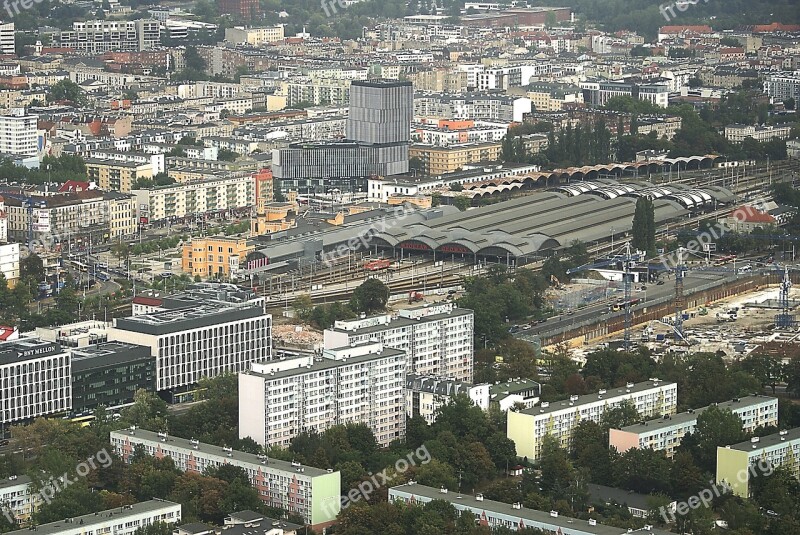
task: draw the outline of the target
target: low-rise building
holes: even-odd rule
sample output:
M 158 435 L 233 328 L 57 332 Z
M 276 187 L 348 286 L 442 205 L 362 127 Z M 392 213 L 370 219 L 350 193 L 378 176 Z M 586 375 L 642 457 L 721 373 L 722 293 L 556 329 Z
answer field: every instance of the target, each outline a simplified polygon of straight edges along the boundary
M 331 525 L 341 508 L 340 496 L 341 476 L 338 471 L 321 469 L 259 455 L 234 450 L 200 442 L 194 439 L 186 439 L 141 429 L 110 432 L 110 441 L 116 452 L 128 464 L 136 447 L 141 446 L 146 454 L 159 458 L 170 457 L 178 469 L 186 472 L 202 474 L 208 468 L 228 464 L 243 468 L 249 476 L 252 485 L 266 506 L 278 508 L 300 516 L 316 530 Z
M 406 414 L 408 418 L 419 416 L 423 417 L 428 424 L 432 424 L 435 420 L 439 410 L 450 402 L 458 395 L 467 396 L 474 405 L 484 410 L 489 410 L 489 384 L 481 384 L 477 385 L 449 379 L 442 379 L 432 376 L 422 376 L 411 374 L 406 376 L 405 394 Z
M 261 445 L 287 447 L 295 436 L 303 432 L 321 433 L 332 426 L 350 423 L 363 423 L 371 429 L 379 445 L 386 446 L 405 435 L 405 408 L 404 403 L 405 353 L 375 342 L 338 348 L 325 349 L 321 358 L 308 357 L 264 363 L 254 363 L 249 371 L 239 374 L 239 438 L 250 437 Z
M 255 27 L 237 26 L 225 29 L 225 41 L 234 44 L 246 44 L 257 47 L 265 44 L 283 40 L 284 38 L 284 25 L 280 25 L 265 27 Z
M 737 124 L 725 126 L 725 137 L 730 141 L 736 143 L 740 143 L 748 137 L 760 142 L 766 142 L 775 139 L 786 139 L 790 136 L 792 127 L 788 125 L 760 126 Z
M 118 535 L 132 535 L 140 528 L 158 523 L 171 524 L 179 523 L 181 519 L 181 504 L 159 499 L 154 499 L 116 508 L 74 517 L 50 523 L 36 525 L 35 530 L 41 535 L 87 535 L 91 534 Z M 8 533 L 15 535 L 28 535 L 34 528 L 26 528 Z
M 796 479 L 800 474 L 800 428 L 794 428 L 763 437 L 754 437 L 750 440 L 736 444 L 717 447 L 717 457 L 716 484 L 727 484 L 733 493 L 744 498 L 750 497 L 752 490 L 750 483 L 751 478 L 767 475 L 778 467 L 785 467 Z
M 625 402 L 630 403 L 642 418 L 649 418 L 660 415 L 674 414 L 677 404 L 677 383 L 665 382 L 653 379 L 642 383 L 629 383 L 624 387 L 600 390 L 596 393 L 582 396 L 574 395 L 567 401 L 549 403 L 543 401 L 539 406 L 519 411 L 508 411 L 507 435 L 515 444 L 518 457 L 526 457 L 532 461 L 537 461 L 541 455 L 542 439 L 548 435 L 557 439 L 562 448 L 568 449 L 571 445 L 574 431 L 580 421 L 590 421 L 599 422 L 606 411 L 619 406 Z
M 389 488 L 388 500 L 411 506 L 417 505 L 421 506 L 433 501 L 444 501 L 452 505 L 459 513 L 466 512 L 472 513 L 475 517 L 476 524 L 492 529 L 501 527 L 516 530 L 530 528 L 542 530 L 546 533 L 560 533 L 566 535 L 619 535 L 625 532 L 625 528 L 617 528 L 601 524 L 594 520 L 581 520 L 564 516 L 555 511 L 548 512 L 525 508 L 519 503 L 511 504 L 485 499 L 483 495 L 449 491 L 445 488 L 438 489 L 421 485 L 415 482 Z M 670 532 L 650 526 L 645 532 L 649 535 L 669 535 Z
M 184 244 L 182 250 L 182 271 L 190 276 L 231 278 L 236 276 L 253 246 L 248 244 L 245 238 L 218 236 L 211 236 L 207 237 L 197 237 Z
M 500 158 L 501 150 L 501 143 L 491 142 L 493 143 L 469 143 L 452 145 L 445 147 L 440 147 L 416 144 L 412 145 L 409 150 L 409 159 L 420 159 L 420 164 L 425 173 L 429 175 L 438 175 L 463 169 L 467 165 L 482 162 L 496 161 Z
M 535 381 L 523 378 L 518 378 L 507 381 L 490 385 L 490 404 L 495 404 L 499 407 L 501 411 L 506 412 L 515 407 L 520 407 L 526 409 L 533 407 L 539 401 L 541 394 L 541 384 Z
M 87 158 L 86 162 L 87 174 L 90 180 L 96 182 L 102 190 L 129 193 L 135 187 L 138 179 L 152 179 L 154 174 L 151 162 L 144 163 L 133 161 L 124 161 L 116 159 Z
M 646 421 L 619 429 L 609 429 L 609 446 L 622 453 L 632 448 L 649 449 L 657 451 L 664 451 L 667 457 L 671 458 L 685 436 L 694 432 L 698 417 L 712 406 L 708 406 L 672 415 L 666 415 L 656 420 Z M 752 434 L 758 427 L 775 426 L 778 422 L 778 398 L 759 396 L 748 396 L 723 403 L 711 405 L 721 410 L 727 410 L 741 418 L 743 431 Z

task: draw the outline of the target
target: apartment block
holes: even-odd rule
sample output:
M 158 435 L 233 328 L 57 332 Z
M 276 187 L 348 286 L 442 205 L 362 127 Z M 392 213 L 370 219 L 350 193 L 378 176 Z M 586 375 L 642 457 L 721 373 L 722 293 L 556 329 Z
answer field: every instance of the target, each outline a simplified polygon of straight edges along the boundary
M 13 288 L 19 280 L 20 274 L 20 243 L 0 243 L 0 272 L 5 278 L 9 287 Z
M 223 277 L 228 278 L 237 274 L 239 270 L 239 266 L 244 264 L 248 252 L 252 250 L 254 246 L 249 246 L 245 238 L 218 236 L 195 238 L 182 246 L 182 271 L 192 276 L 209 277 Z
M 150 353 L 150 348 L 144 346 L 115 342 L 105 342 L 71 350 L 72 364 L 72 413 L 78 415 L 91 413 L 101 406 L 113 411 L 133 403 L 136 391 L 142 389 L 155 391 L 155 360 Z
M 750 440 L 736 444 L 717 448 L 717 461 L 716 484 L 724 483 L 730 486 L 733 493 L 744 498 L 748 498 L 752 491 L 749 484 L 751 478 L 770 473 L 775 467 L 783 467 L 789 470 L 796 479 L 800 476 L 800 428 L 794 428 L 763 437 L 754 437 Z
M 253 46 L 260 46 L 264 44 L 284 40 L 284 26 L 281 25 L 266 27 L 253 27 L 237 26 L 225 29 L 225 41 L 234 44 L 247 44 Z
M 321 358 L 307 357 L 252 365 L 249 371 L 239 374 L 239 433 L 241 438 L 250 437 L 261 445 L 286 447 L 297 434 L 304 432 L 323 432 L 332 426 L 350 423 L 363 423 L 372 430 L 379 444 L 386 446 L 405 435 L 404 383 L 405 379 L 405 352 L 375 343 L 356 345 L 324 350 Z
M 251 483 L 266 506 L 279 508 L 301 516 L 315 529 L 321 529 L 333 521 L 340 510 L 340 497 L 341 477 L 338 471 L 320 469 L 280 460 L 203 443 L 193 439 L 186 439 L 141 429 L 132 429 L 110 432 L 110 441 L 116 452 L 128 463 L 136 447 L 142 447 L 146 453 L 157 458 L 170 457 L 178 469 L 186 472 L 203 473 L 208 467 L 218 467 L 225 464 L 241 467 L 247 472 Z
M 443 147 L 415 144 L 409 148 L 409 158 L 418 158 L 426 174 L 436 176 L 447 173 L 451 173 L 461 169 L 468 164 L 495 161 L 499 160 L 501 152 L 501 142 L 489 142 L 485 143 L 471 143 L 457 144 Z
M 252 363 L 270 359 L 272 345 L 271 332 L 272 319 L 260 305 L 242 306 L 209 303 L 201 301 L 191 306 L 125 318 L 116 318 L 108 331 L 108 340 L 150 347 L 150 355 L 156 358 L 155 379 L 157 391 L 169 391 L 175 397 L 186 391 L 202 377 L 213 377 L 228 372 L 238 373 L 246 371 Z
M 766 76 L 763 83 L 764 92 L 770 96 L 774 101 L 783 101 L 790 98 L 794 98 L 796 100 L 800 100 L 800 70 L 793 72 L 787 72 L 771 74 Z
M 106 149 L 104 150 L 91 151 L 91 158 L 102 160 L 112 160 L 124 162 L 128 162 L 142 164 L 150 164 L 152 168 L 151 172 L 153 176 L 166 171 L 165 158 L 165 154 L 150 154 L 139 152 Z
M 72 48 L 84 52 L 96 54 L 114 50 L 121 51 L 139 51 L 157 47 L 160 43 L 160 22 L 153 19 L 143 19 L 134 21 L 94 20 L 74 22 L 72 30 L 64 30 L 54 36 L 56 44 L 61 47 Z
M 510 122 L 514 121 L 521 122 L 525 113 L 530 113 L 532 109 L 531 99 L 523 97 L 515 97 L 489 92 L 485 93 L 469 93 L 462 95 L 453 95 L 445 93 L 415 93 L 413 105 L 415 117 L 436 117 L 450 119 L 465 119 Z
M 626 529 L 600 524 L 595 519 L 584 520 L 563 516 L 554 510 L 549 512 L 525 508 L 519 503 L 512 504 L 485 499 L 483 495 L 450 491 L 444 488 L 438 489 L 422 485 L 412 481 L 407 484 L 391 487 L 388 492 L 388 502 L 398 502 L 410 506 L 427 504 L 432 501 L 445 501 L 452 505 L 459 513 L 468 512 L 475 516 L 476 524 L 491 529 L 505 528 L 515 531 L 531 528 L 541 530 L 545 533 L 564 535 L 622 535 Z M 651 535 L 669 535 L 670 532 L 648 526 L 642 532 Z
M 101 189 L 108 191 L 116 191 L 128 193 L 135 187 L 139 178 L 151 179 L 154 175 L 152 164 L 111 159 L 87 158 L 86 162 L 87 174 L 90 180 L 96 182 Z
M 227 178 L 220 177 L 145 189 L 136 189 L 131 192 L 136 198 L 138 209 L 138 217 L 154 221 L 191 216 L 202 214 L 242 209 L 255 205 L 255 180 L 251 174 L 243 174 Z
M 776 139 L 787 139 L 791 133 L 791 125 L 760 126 L 737 124 L 725 126 L 725 137 L 730 141 L 736 143 L 740 143 L 748 137 L 760 142 L 767 142 Z
M 0 153 L 19 155 L 36 155 L 38 152 L 37 139 L 37 126 L 38 116 L 27 114 L 23 108 L 13 108 L 7 113 L 0 115 Z
M 3 425 L 3 432 L 8 424 L 29 420 L 37 417 L 66 411 L 71 408 L 71 358 L 57 343 L 47 342 L 33 338 L 26 338 L 0 343 L 0 376 L 2 380 L 0 421 Z
M 13 475 L 0 481 L 0 502 L 4 507 L 4 512 L 10 513 L 17 522 L 23 523 L 28 521 L 41 504 L 41 495 L 34 490 L 31 478 L 26 475 Z
M 672 415 L 665 415 L 656 420 L 646 421 L 619 429 L 609 429 L 609 446 L 616 448 L 621 454 L 631 448 L 650 449 L 663 452 L 671 458 L 685 435 L 693 433 L 700 415 L 713 406 L 721 410 L 728 410 L 741 418 L 743 431 L 750 434 L 760 427 L 778 425 L 778 398 L 760 396 L 748 396 L 729 401 Z
M 410 374 L 431 375 L 466 382 L 472 382 L 474 350 L 473 346 L 474 324 L 474 311 L 458 308 L 451 303 L 440 303 L 435 305 L 405 309 L 398 312 L 396 318 L 388 314 L 335 322 L 334 327 L 324 331 L 324 344 L 326 348 L 342 347 L 365 342 L 379 342 L 385 346 L 403 351 L 406 355 L 406 372 Z
M 619 406 L 624 402 L 631 402 L 641 417 L 645 419 L 663 415 L 670 415 L 675 413 L 677 402 L 677 384 L 652 379 L 641 383 L 629 383 L 624 387 L 600 390 L 596 393 L 582 396 L 573 396 L 567 401 L 549 403 L 543 401 L 539 406 L 519 411 L 509 411 L 507 422 L 507 437 L 515 443 L 517 455 L 537 462 L 541 453 L 542 439 L 549 434 L 558 440 L 562 448 L 570 449 L 574 430 L 581 421 L 600 421 L 605 411 Z
M 16 54 L 15 39 L 15 23 L 13 22 L 0 24 L 0 53 L 7 55 L 12 55 Z
M 154 499 L 146 501 L 85 515 L 72 517 L 67 519 L 20 530 L 8 532 L 14 535 L 27 535 L 34 530 L 40 535 L 132 535 L 140 528 L 157 523 L 176 524 L 181 521 L 181 504 L 159 499 Z
M 467 396 L 474 405 L 484 410 L 488 410 L 490 398 L 490 384 L 477 385 L 449 379 L 442 379 L 431 376 L 420 376 L 412 374 L 406 376 L 405 394 L 406 414 L 408 418 L 422 416 L 429 425 L 434 423 L 438 411 L 459 395 Z

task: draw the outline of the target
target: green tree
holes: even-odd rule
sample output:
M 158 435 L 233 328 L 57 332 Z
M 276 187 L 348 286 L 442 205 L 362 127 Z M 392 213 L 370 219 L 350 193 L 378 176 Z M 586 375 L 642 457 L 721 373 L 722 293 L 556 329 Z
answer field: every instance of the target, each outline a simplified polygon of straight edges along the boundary
M 457 207 L 461 211 L 465 211 L 471 206 L 472 202 L 470 198 L 465 196 L 458 196 L 453 198 L 453 205 Z
M 302 321 L 308 321 L 314 308 L 313 302 L 309 294 L 300 294 L 295 299 L 293 303 L 293 309 L 296 317 Z
M 353 295 L 350 301 L 350 308 L 356 312 L 361 312 L 369 314 L 384 310 L 389 298 L 390 292 L 389 288 L 382 282 L 376 278 L 370 278 L 354 290 Z
M 87 102 L 86 96 L 82 88 L 77 84 L 68 79 L 64 79 L 53 85 L 47 95 L 48 102 L 68 101 L 73 103 L 78 106 L 84 106 Z
M 742 428 L 742 421 L 740 417 L 727 409 L 720 409 L 716 406 L 711 406 L 698 416 L 694 432 L 690 436 L 685 436 L 678 449 L 690 452 L 699 468 L 710 473 L 715 473 L 716 467 L 717 447 L 735 444 L 744 440 L 746 436 Z
M 655 253 L 655 237 L 654 206 L 651 199 L 644 197 L 640 197 L 637 201 L 634 214 L 632 226 L 632 235 L 631 246 L 637 250 Z

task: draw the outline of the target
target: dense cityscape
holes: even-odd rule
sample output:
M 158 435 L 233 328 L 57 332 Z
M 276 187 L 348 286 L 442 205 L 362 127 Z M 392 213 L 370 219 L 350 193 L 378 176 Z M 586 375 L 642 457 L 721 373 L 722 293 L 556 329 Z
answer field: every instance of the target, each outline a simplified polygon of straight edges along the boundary
M 795 0 L 708 1 L 566 0 L 550 6 L 537 0 L 228 0 L 5 0 L 0 26 L 0 533 L 51 535 L 595 535 L 654 534 L 800 535 L 800 291 L 800 115 L 800 7 Z

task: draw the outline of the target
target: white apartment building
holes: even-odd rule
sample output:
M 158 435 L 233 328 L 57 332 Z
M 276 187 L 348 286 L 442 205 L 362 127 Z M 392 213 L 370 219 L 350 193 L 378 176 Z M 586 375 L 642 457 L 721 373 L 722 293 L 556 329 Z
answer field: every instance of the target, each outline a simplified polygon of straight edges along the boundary
M 37 126 L 38 116 L 26 114 L 24 108 L 13 108 L 7 113 L 0 116 L 0 153 L 19 155 L 36 155 L 38 152 L 37 141 Z
M 12 514 L 15 520 L 20 523 L 27 522 L 42 503 L 41 495 L 33 489 L 32 481 L 30 477 L 26 475 L 14 475 L 0 481 L 0 503 L 4 507 L 4 511 Z
M 770 74 L 765 77 L 763 84 L 763 91 L 767 94 L 775 101 L 783 101 L 793 97 L 796 101 L 800 100 L 800 70 L 793 72 L 787 72 Z
M 16 54 L 15 43 L 15 26 L 14 22 L 7 22 L 9 23 L 0 24 L 0 54 L 12 55 Z
M 254 363 L 249 371 L 239 374 L 239 438 L 250 437 L 261 445 L 286 447 L 295 436 L 302 432 L 323 432 L 332 426 L 350 423 L 364 423 L 371 429 L 380 445 L 385 446 L 405 435 L 404 383 L 405 379 L 405 352 L 375 343 L 363 344 L 325 349 L 322 358 L 305 357 L 268 363 Z
M 160 22 L 154 19 L 142 19 L 133 21 L 95 20 L 73 22 L 73 30 L 66 30 L 56 34 L 55 39 L 58 46 L 77 49 L 81 51 L 95 54 L 113 50 L 122 51 L 139 51 L 151 49 L 160 45 Z
M 469 143 L 481 143 L 502 141 L 508 130 L 508 124 L 501 124 L 482 122 L 477 122 L 473 127 L 455 130 L 427 125 L 413 125 L 412 140 L 417 143 L 439 146 L 448 146 Z
M 646 421 L 619 429 L 609 429 L 609 446 L 616 448 L 621 454 L 631 448 L 648 449 L 664 451 L 667 457 L 671 458 L 685 435 L 693 433 L 696 427 L 698 417 L 711 407 L 709 406 L 673 415 L 666 415 L 656 420 Z M 743 431 L 750 434 L 760 427 L 778 425 L 778 398 L 760 396 L 748 396 L 713 405 L 722 410 L 728 410 L 741 418 Z
M 315 105 L 337 105 L 344 106 L 349 104 L 350 88 L 352 80 L 343 78 L 319 79 L 313 79 L 309 77 L 300 77 L 280 82 L 280 87 L 276 94 L 287 97 L 287 107 L 295 106 L 299 103 L 311 103 Z
M 18 281 L 20 276 L 20 243 L 0 243 L 0 270 L 7 282 L 9 287 L 14 287 Z
M 260 46 L 264 44 L 284 40 L 284 26 L 282 25 L 267 27 L 250 27 L 238 26 L 225 29 L 225 41 L 234 44 L 247 44 L 253 46 Z
M 228 372 L 238 373 L 246 371 L 252 363 L 268 360 L 271 354 L 271 315 L 266 314 L 262 306 L 237 307 L 233 305 L 217 305 L 209 303 L 199 303 L 193 306 L 125 318 L 116 318 L 108 333 L 108 340 L 147 346 L 151 347 L 151 355 L 156 358 L 156 390 L 177 392 L 197 383 L 201 377 L 213 377 Z
M 573 396 L 567 401 L 549 403 L 543 401 L 539 406 L 519 411 L 509 411 L 507 422 L 507 437 L 515 443 L 518 457 L 526 457 L 532 461 L 537 461 L 541 455 L 542 439 L 549 434 L 558 440 L 562 448 L 569 449 L 571 445 L 573 433 L 579 422 L 588 420 L 599 422 L 606 410 L 614 408 L 627 401 L 633 404 L 640 416 L 644 419 L 675 413 L 677 402 L 677 384 L 652 379 L 641 383 L 629 383 L 624 387 L 600 390 L 596 393 L 582 396 Z
M 725 138 L 732 142 L 740 143 L 749 137 L 760 142 L 766 142 L 775 139 L 787 139 L 791 133 L 791 125 L 760 126 L 737 124 L 725 126 Z
M 422 416 L 430 426 L 434 422 L 439 409 L 451 402 L 457 395 L 465 395 L 472 401 L 473 405 L 487 411 L 490 403 L 490 384 L 484 384 L 476 385 L 448 379 L 440 379 L 436 377 L 410 374 L 406 376 L 405 394 L 406 410 L 406 417 Z
M 159 499 L 154 499 L 121 507 L 74 517 L 68 519 L 10 532 L 14 535 L 27 535 L 34 529 L 41 535 L 132 535 L 140 528 L 157 523 L 176 524 L 181 522 L 181 504 Z
M 426 117 L 434 117 L 450 119 L 467 119 L 500 122 L 522 122 L 524 115 L 532 111 L 531 99 L 524 97 L 515 97 L 493 93 L 472 93 L 464 95 L 453 95 L 446 93 L 419 93 L 414 95 L 414 114 L 415 120 Z
M 140 445 L 147 454 L 159 458 L 170 457 L 180 471 L 202 474 L 209 467 L 218 467 L 225 464 L 241 467 L 247 472 L 252 485 L 265 505 L 282 509 L 301 516 L 316 529 L 333 521 L 340 510 L 340 495 L 341 477 L 338 471 L 320 469 L 290 462 L 203 443 L 193 439 L 187 439 L 137 428 L 110 432 L 110 441 L 115 451 L 128 464 L 135 448 Z
M 205 81 L 199 81 L 186 84 L 179 84 L 177 91 L 177 96 L 182 99 L 187 99 L 200 97 L 223 98 L 231 98 L 243 91 L 243 87 L 239 84 L 235 83 L 213 82 Z
M 0 393 L 1 412 L 0 417 L 3 426 L 50 414 L 68 411 L 71 407 L 71 360 L 69 354 L 61 349 L 59 344 L 42 341 L 32 337 L 0 343 L 0 378 L 2 386 Z
M 406 372 L 410 374 L 430 375 L 467 382 L 472 382 L 474 350 L 473 346 L 474 324 L 474 311 L 456 308 L 453 303 L 438 303 L 431 305 L 400 310 L 395 317 L 388 314 L 335 322 L 334 327 L 324 331 L 324 348 L 344 347 L 365 342 L 378 342 L 387 347 L 403 351 L 406 355 Z
M 103 150 L 95 150 L 90 153 L 90 157 L 95 159 L 110 160 L 122 162 L 126 162 L 140 164 L 149 164 L 151 167 L 153 177 L 159 173 L 163 173 L 166 171 L 165 158 L 165 154 L 149 154 L 137 152 L 110 150 L 112 149 L 107 149 Z
M 198 214 L 244 208 L 255 205 L 255 184 L 251 173 L 242 176 L 198 181 L 187 183 L 180 183 L 149 189 L 132 190 L 131 194 L 135 196 L 139 217 L 146 217 L 154 221 L 170 218 L 181 218 Z
M 727 483 L 731 488 L 733 493 L 747 499 L 752 493 L 749 483 L 751 478 L 770 473 L 773 468 L 784 467 L 797 479 L 800 475 L 800 428 L 794 428 L 763 437 L 754 437 L 748 441 L 717 448 L 717 463 L 716 480 L 717 484 Z

